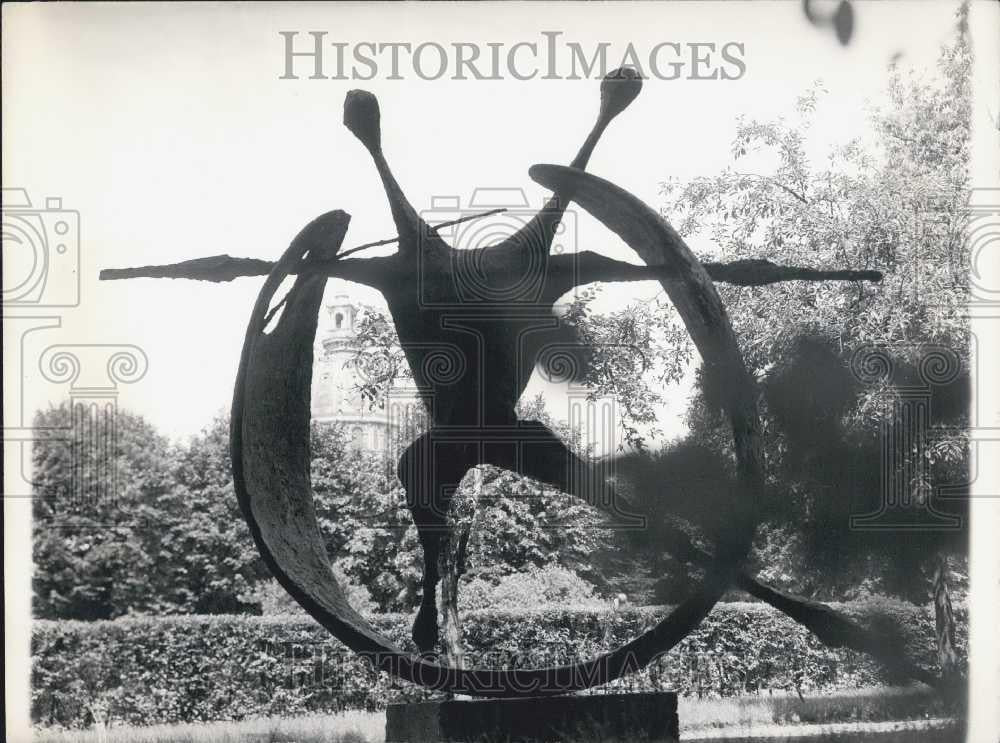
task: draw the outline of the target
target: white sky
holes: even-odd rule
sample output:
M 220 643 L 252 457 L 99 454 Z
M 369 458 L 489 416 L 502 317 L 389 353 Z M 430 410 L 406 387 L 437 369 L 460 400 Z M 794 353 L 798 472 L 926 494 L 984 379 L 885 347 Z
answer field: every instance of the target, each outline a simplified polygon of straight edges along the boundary
M 352 86 L 372 89 L 381 101 L 385 150 L 399 181 L 418 210 L 428 207 L 434 195 L 469 196 L 476 187 L 523 187 L 535 208 L 547 195 L 526 176 L 531 163 L 569 161 L 592 124 L 598 101 L 597 81 L 463 81 L 385 80 L 387 66 L 370 82 L 278 78 L 284 70 L 282 30 L 326 31 L 328 41 L 542 42 L 541 31 L 558 30 L 585 47 L 610 40 L 612 60 L 630 40 L 641 51 L 661 42 L 743 42 L 746 73 L 739 81 L 648 80 L 637 102 L 614 122 L 591 160 L 590 170 L 623 186 L 656 208 L 659 181 L 714 173 L 728 162 L 736 115 L 770 117 L 789 112 L 797 96 L 820 77 L 831 92 L 814 133 L 822 140 L 844 139 L 865 129 L 864 101 L 881 98 L 889 58 L 901 53 L 903 64 L 929 65 L 953 30 L 954 3 L 858 4 L 855 40 L 845 50 L 831 34 L 806 25 L 798 2 L 770 4 L 506 5 L 500 12 L 485 5 L 298 6 L 118 5 L 47 4 L 4 7 L 3 185 L 25 187 L 37 207 L 52 195 L 80 214 L 81 305 L 67 310 L 6 312 L 61 317 L 61 325 L 24 336 L 25 377 L 20 383 L 5 370 L 5 402 L 22 402 L 25 414 L 68 395 L 68 385 L 49 382 L 38 372 L 38 358 L 53 343 L 135 344 L 148 355 L 148 371 L 140 381 L 120 387 L 119 404 L 144 415 L 162 431 L 176 438 L 194 433 L 228 405 L 246 320 L 262 279 L 240 279 L 229 285 L 167 280 L 96 281 L 100 268 L 165 263 L 219 253 L 275 259 L 305 222 L 324 211 L 340 207 L 353 215 L 347 246 L 395 234 L 376 172 L 363 148 L 341 124 L 343 96 Z M 578 245 L 635 260 L 617 239 L 585 214 L 578 219 Z M 654 293 L 656 285 L 611 285 L 601 305 L 608 309 Z M 661 425 L 670 435 L 680 431 L 686 386 L 679 387 Z M 5 322 L 5 350 L 26 326 Z M 375 303 L 378 296 L 359 287 L 354 296 Z

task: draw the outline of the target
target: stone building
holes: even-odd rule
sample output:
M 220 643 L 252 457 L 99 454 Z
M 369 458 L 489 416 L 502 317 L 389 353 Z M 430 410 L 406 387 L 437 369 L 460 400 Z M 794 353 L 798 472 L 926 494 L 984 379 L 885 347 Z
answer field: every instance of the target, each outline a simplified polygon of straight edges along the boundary
M 390 393 L 382 406 L 371 406 L 369 401 L 363 399 L 356 386 L 358 372 L 348 365 L 357 350 L 357 332 L 358 306 L 345 294 L 338 294 L 320 317 L 319 341 L 315 350 L 311 410 L 313 421 L 343 424 L 349 433 L 353 447 L 368 451 L 384 451 L 389 455 L 398 448 L 399 442 L 413 440 L 413 419 L 419 403 L 414 395 L 403 385 L 398 385 Z

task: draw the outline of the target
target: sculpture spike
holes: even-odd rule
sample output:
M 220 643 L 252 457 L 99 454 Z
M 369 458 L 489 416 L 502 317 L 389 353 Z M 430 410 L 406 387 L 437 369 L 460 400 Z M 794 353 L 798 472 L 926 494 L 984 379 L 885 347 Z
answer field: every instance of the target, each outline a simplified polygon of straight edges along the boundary
M 642 86 L 642 78 L 634 68 L 622 67 L 608 73 L 602 80 L 600 88 L 601 96 L 598 118 L 583 144 L 569 167 L 585 170 L 595 146 L 611 121 L 629 106 L 638 95 Z M 539 213 L 511 239 L 515 244 L 547 256 L 571 195 L 556 193 L 548 200 Z
M 380 122 L 380 111 L 377 99 L 372 93 L 362 90 L 351 90 L 346 94 L 344 106 L 344 124 L 364 145 L 372 157 L 381 178 L 399 238 L 400 253 L 409 253 L 416 250 L 422 235 L 428 234 L 429 230 L 426 224 L 419 216 L 407 199 L 392 173 L 382 152 Z
M 638 95 L 642 86 L 642 78 L 634 68 L 624 67 L 606 74 L 601 84 L 601 100 L 598 118 L 590 134 L 569 167 L 585 169 L 596 144 L 606 128 L 615 117 L 626 109 Z

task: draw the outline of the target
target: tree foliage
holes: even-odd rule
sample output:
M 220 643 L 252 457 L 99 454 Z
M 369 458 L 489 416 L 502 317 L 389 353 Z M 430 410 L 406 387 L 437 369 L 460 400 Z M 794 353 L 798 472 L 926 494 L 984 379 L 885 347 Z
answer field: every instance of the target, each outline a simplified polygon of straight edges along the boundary
M 172 572 L 159 569 L 163 555 L 170 561 L 181 553 L 162 532 L 162 514 L 170 512 L 174 504 L 172 451 L 169 443 L 141 418 L 120 410 L 114 418 L 113 429 L 106 417 L 93 415 L 87 408 L 66 403 L 37 413 L 34 423 L 36 437 L 33 449 L 33 536 L 34 584 L 33 609 L 36 616 L 87 619 L 113 618 L 131 610 L 168 611 L 174 602 Z
M 226 427 L 220 420 L 185 446 L 174 445 L 140 417 L 120 409 L 114 416 L 113 446 L 106 448 L 94 445 L 104 437 L 94 427 L 83 425 L 67 403 L 38 413 L 34 422 L 39 435 L 34 447 L 35 496 L 33 529 L 34 607 L 35 616 L 86 619 L 112 618 L 127 614 L 249 611 L 253 608 L 239 599 L 266 571 L 256 552 L 232 492 Z M 71 497 L 83 484 L 93 489 L 89 498 Z
M 714 176 L 663 184 L 664 210 L 683 233 L 710 236 L 724 258 L 759 257 L 802 265 L 842 265 L 884 271 L 881 285 L 791 282 L 765 287 L 720 287 L 746 359 L 760 382 L 769 481 L 757 554 L 759 568 L 784 587 L 815 595 L 850 595 L 851 591 L 878 590 L 924 600 L 938 548 L 964 550 L 964 533 L 932 518 L 916 529 L 868 531 L 850 528 L 851 517 L 879 510 L 890 488 L 900 489 L 909 517 L 930 507 L 966 521 L 969 329 L 964 313 L 968 259 L 962 238 L 968 195 L 970 49 L 963 33 L 941 51 L 936 76 L 890 69 L 887 105 L 870 112 L 871 136 L 834 146 L 821 163 L 809 157 L 811 125 L 822 106 L 824 91 L 820 84 L 798 99 L 794 120 L 739 120 L 733 144 L 733 164 Z M 669 470 L 713 451 L 721 468 L 726 465 L 725 433 L 719 413 L 720 393 L 700 379 L 688 415 L 691 441 L 668 447 L 656 469 L 671 484 Z M 696 501 L 716 504 L 722 491 L 716 483 Z M 925 397 L 915 418 L 907 402 L 916 391 Z M 886 374 L 868 374 L 863 353 Z M 956 366 L 952 375 L 933 365 Z
M 920 381 L 929 348 L 938 347 L 968 363 L 970 335 L 963 313 L 967 259 L 962 236 L 968 192 L 970 51 L 964 34 L 942 51 L 936 77 L 890 69 L 887 106 L 871 110 L 871 134 L 836 146 L 818 163 L 811 155 L 811 126 L 822 110 L 824 91 L 819 85 L 798 98 L 795 117 L 770 121 L 739 119 L 733 145 L 733 163 L 717 175 L 663 185 L 664 212 L 684 234 L 708 235 L 726 261 L 761 257 L 792 265 L 878 269 L 886 274 L 882 283 L 788 282 L 759 287 L 719 286 L 747 363 L 759 380 L 770 476 L 756 555 L 764 578 L 801 593 L 839 596 L 865 588 L 916 596 L 936 546 L 961 547 L 962 535 L 865 533 L 848 530 L 849 516 L 872 509 L 882 496 L 883 439 L 905 425 L 897 416 L 900 388 Z M 237 506 L 231 483 L 227 421 L 221 417 L 185 445 L 170 443 L 138 416 L 118 410 L 111 448 L 97 446 L 102 427 L 78 428 L 78 412 L 63 404 L 36 417 L 34 527 L 34 605 L 36 616 L 95 619 L 142 613 L 257 612 L 274 603 L 273 589 Z M 619 533 L 616 546 L 600 549 L 611 535 L 595 513 L 566 495 L 502 470 L 484 467 L 469 539 L 469 579 L 494 585 L 513 572 L 567 568 L 612 592 L 642 593 L 634 576 L 664 576 L 651 595 L 666 600 L 681 589 L 686 572 L 661 553 L 656 531 Z M 314 427 L 312 477 L 321 532 L 346 583 L 365 589 L 380 610 L 408 610 L 416 604 L 422 570 L 420 547 L 391 461 L 350 448 L 338 427 Z M 593 288 L 581 290 L 561 311 L 559 327 L 541 339 L 540 366 L 550 378 L 584 384 L 592 397 L 616 397 L 628 445 L 643 450 L 667 386 L 680 379 L 691 358 L 691 347 L 671 308 L 659 299 L 602 315 L 593 311 Z M 719 392 L 700 382 L 688 413 L 691 436 L 647 457 L 629 456 L 622 461 L 635 493 L 646 498 L 651 527 L 660 521 L 682 522 L 701 538 L 722 527 L 732 486 L 728 436 L 718 411 Z M 932 443 L 904 452 L 913 503 L 922 508 L 940 484 L 961 482 L 966 466 L 968 368 L 953 381 L 932 386 L 928 424 L 936 427 Z M 409 371 L 391 321 L 369 307 L 359 317 L 361 342 L 353 362 L 363 397 L 376 406 Z M 868 346 L 883 349 L 897 377 L 861 384 L 852 364 L 856 352 Z M 572 447 L 582 448 L 577 434 L 551 420 L 539 400 L 523 400 L 520 414 L 546 423 Z M 110 471 L 118 478 L 111 496 L 94 487 Z M 940 505 L 964 516 L 960 487 L 957 502 Z
M 885 344 L 901 355 L 912 344 L 937 344 L 965 350 L 969 336 L 962 310 L 966 299 L 965 272 L 968 264 L 962 237 L 967 199 L 970 119 L 969 74 L 972 54 L 963 35 L 952 45 L 942 50 L 938 76 L 933 78 L 891 69 L 888 90 L 889 107 L 871 110 L 873 146 L 860 137 L 832 148 L 824 162 L 814 164 L 806 154 L 810 129 L 824 93 L 820 84 L 797 99 L 797 119 L 768 121 L 739 119 L 732 149 L 734 163 L 716 175 L 681 184 L 673 180 L 663 184 L 664 214 L 675 221 L 681 233 L 709 235 L 725 258 L 765 257 L 778 262 L 823 266 L 837 265 L 884 271 L 882 284 L 792 282 L 764 287 L 719 287 L 750 366 L 761 372 L 786 352 L 805 333 L 830 339 L 838 349 L 855 349 L 864 344 Z
M 115 446 L 102 452 L 94 440 L 95 428 L 75 426 L 71 408 L 66 404 L 38 413 L 35 423 L 40 436 L 34 447 L 35 489 L 33 540 L 35 615 L 42 618 L 105 619 L 131 614 L 270 613 L 294 610 L 295 605 L 274 582 L 259 557 L 239 509 L 232 486 L 227 418 L 220 416 L 185 445 L 171 443 L 142 418 L 126 411 L 117 411 Z M 360 609 L 384 611 L 409 610 L 418 602 L 422 571 L 420 547 L 392 461 L 380 452 L 360 451 L 351 446 L 346 431 L 339 425 L 314 424 L 312 439 L 312 478 L 318 523 L 330 555 L 336 556 L 334 573 Z M 493 581 L 518 570 L 551 565 L 580 567 L 599 536 L 596 515 L 570 496 L 489 467 L 483 478 L 482 505 L 468 560 L 479 579 Z M 80 483 L 95 484 L 113 470 L 118 486 L 116 497 L 81 491 Z M 541 401 L 533 401 L 526 414 L 546 418 Z

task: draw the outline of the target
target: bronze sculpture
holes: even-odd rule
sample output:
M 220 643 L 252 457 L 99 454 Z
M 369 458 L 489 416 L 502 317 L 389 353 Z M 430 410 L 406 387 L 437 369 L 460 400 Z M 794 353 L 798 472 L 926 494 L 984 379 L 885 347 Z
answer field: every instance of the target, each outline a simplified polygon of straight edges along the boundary
M 235 489 L 257 545 L 279 582 L 329 631 L 384 670 L 425 686 L 483 696 L 532 696 L 561 693 L 604 683 L 643 665 L 691 632 L 733 582 L 802 622 L 829 644 L 845 644 L 874 653 L 919 678 L 921 670 L 879 647 L 870 634 L 833 610 L 770 590 L 739 570 L 751 540 L 762 475 L 753 389 L 713 280 L 759 285 L 784 280 L 879 280 L 873 271 L 823 271 L 775 266 L 766 261 L 700 264 L 670 225 L 626 191 L 582 171 L 606 126 L 640 93 L 641 81 L 628 69 L 612 72 L 603 82 L 599 118 L 570 167 L 534 166 L 530 175 L 556 194 L 524 229 L 496 246 L 462 251 L 447 245 L 407 202 L 382 153 L 379 108 L 372 94 L 352 90 L 345 101 L 344 123 L 371 153 L 386 192 L 398 233 L 399 251 L 388 257 L 355 259 L 340 251 L 350 216 L 336 211 L 322 215 L 303 229 L 278 263 L 220 256 L 169 266 L 102 272 L 102 278 L 165 276 L 227 281 L 239 275 L 268 275 L 248 327 L 232 409 L 232 449 Z M 550 483 L 597 506 L 614 506 L 614 491 L 540 423 L 520 421 L 513 412 L 539 351 L 532 336 L 558 297 L 575 286 L 592 281 L 658 279 L 677 308 L 710 373 L 724 379 L 742 491 L 732 508 L 732 527 L 710 555 L 695 548 L 679 529 L 665 550 L 707 568 L 705 578 L 689 598 L 651 630 L 610 654 L 569 666 L 520 670 L 470 670 L 439 665 L 394 647 L 349 606 L 332 576 L 313 512 L 309 476 L 309 400 L 313 341 L 324 282 L 329 275 L 363 283 L 383 292 L 416 383 L 425 393 L 433 429 L 409 446 L 399 462 L 399 472 L 424 550 L 423 598 L 412 631 L 417 648 L 430 651 L 437 639 L 438 556 L 448 537 L 446 519 L 450 493 L 470 467 L 489 463 Z M 573 199 L 624 239 L 648 265 L 634 266 L 591 253 L 549 255 L 552 237 L 568 201 Z M 288 295 L 269 311 L 279 284 L 289 274 L 299 275 Z

